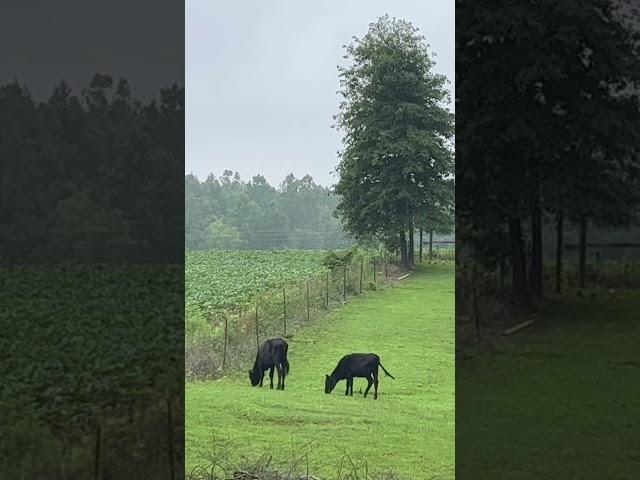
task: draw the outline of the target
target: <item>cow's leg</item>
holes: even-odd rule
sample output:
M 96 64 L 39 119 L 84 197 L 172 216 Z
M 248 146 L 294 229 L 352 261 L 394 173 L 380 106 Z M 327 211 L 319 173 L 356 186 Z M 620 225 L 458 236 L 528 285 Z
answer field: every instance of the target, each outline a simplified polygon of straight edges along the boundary
M 346 386 L 345 395 L 346 397 L 349 393 L 349 388 L 350 384 L 349 382 L 349 378 L 347 378 L 346 380 L 345 378 Z
M 281 390 L 284 390 L 285 388 L 285 383 L 286 373 L 285 366 L 282 364 L 280 364 L 280 366 L 282 377 L 281 386 Z
M 271 367 L 269 372 L 270 382 L 270 389 L 273 389 L 273 383 L 274 371 L 274 367 Z
M 377 372 L 376 373 L 375 371 L 373 380 L 374 382 L 374 400 L 377 399 L 378 385 L 379 384 Z
M 282 368 L 280 364 L 278 364 L 275 366 L 277 373 L 277 379 L 278 377 L 277 384 L 277 390 L 281 390 L 282 382 Z
M 263 387 L 264 373 L 265 373 L 264 370 L 261 369 L 260 372 L 260 380 L 259 387 Z
M 374 382 L 373 381 L 373 373 L 371 373 L 367 378 L 368 384 L 365 390 L 364 395 L 364 397 L 365 399 L 370 389 Z

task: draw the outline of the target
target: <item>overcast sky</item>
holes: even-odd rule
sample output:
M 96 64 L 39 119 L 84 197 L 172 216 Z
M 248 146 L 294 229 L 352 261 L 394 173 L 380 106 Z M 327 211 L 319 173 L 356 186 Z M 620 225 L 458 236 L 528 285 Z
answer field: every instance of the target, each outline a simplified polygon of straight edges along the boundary
M 14 78 L 27 87 L 37 100 L 46 100 L 61 79 L 67 80 L 78 96 L 87 87 L 92 76 L 97 72 L 128 79 L 134 95 L 146 101 L 158 96 L 159 90 L 174 83 L 184 85 L 184 13 L 183 4 L 174 0 L 68 0 L 44 2 L 40 0 L 22 0 L 3 4 L 0 21 L 0 84 L 11 82 Z
M 202 181 L 210 173 L 220 176 L 225 169 L 237 171 L 245 181 L 260 172 L 274 187 L 290 172 L 299 177 L 309 173 L 318 183 L 329 186 L 337 180 L 331 173 L 338 163 L 336 152 L 340 147 L 339 132 L 330 128 L 339 103 L 337 65 L 343 62 L 344 46 L 354 35 L 361 37 L 367 32 L 368 24 L 386 13 L 412 22 L 425 37 L 436 57 L 435 71 L 446 75 L 451 82 L 448 86 L 453 95 L 454 65 L 454 1 L 382 0 L 303 2 L 298 0 L 214 2 L 210 0 L 186 0 L 186 148 L 185 173 L 195 173 Z

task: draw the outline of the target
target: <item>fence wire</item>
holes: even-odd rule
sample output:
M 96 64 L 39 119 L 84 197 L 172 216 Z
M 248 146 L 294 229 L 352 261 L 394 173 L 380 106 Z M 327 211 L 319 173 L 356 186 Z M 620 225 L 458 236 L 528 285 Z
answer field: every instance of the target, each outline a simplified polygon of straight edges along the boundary
M 189 380 L 196 379 L 217 378 L 232 370 L 243 369 L 253 362 L 258 346 L 266 339 L 278 336 L 287 338 L 293 336 L 298 329 L 324 315 L 336 306 L 344 304 L 351 298 L 382 288 L 397 278 L 401 272 L 401 268 L 394 258 L 386 256 L 365 256 L 355 259 L 351 264 L 337 267 L 326 272 L 297 282 L 285 284 L 256 296 L 252 302 L 221 309 L 215 309 L 208 312 L 208 326 L 187 337 L 185 352 L 185 377 Z

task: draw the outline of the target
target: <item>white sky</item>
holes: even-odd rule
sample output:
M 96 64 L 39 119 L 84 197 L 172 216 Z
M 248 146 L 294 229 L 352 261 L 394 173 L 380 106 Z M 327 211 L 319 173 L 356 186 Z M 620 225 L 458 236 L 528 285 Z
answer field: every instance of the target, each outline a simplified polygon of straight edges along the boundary
M 370 23 L 386 13 L 409 21 L 419 28 L 436 57 L 435 71 L 445 74 L 451 82 L 448 87 L 453 92 L 455 49 L 454 1 L 364 0 L 311 2 L 296 0 L 244 0 L 221 2 L 206 0 L 186 0 L 186 148 L 185 173 L 194 173 L 202 180 L 211 172 L 220 177 L 224 169 L 237 170 L 246 181 L 259 172 L 275 187 L 290 172 L 299 177 L 309 173 L 316 182 L 328 186 L 338 180 L 330 173 L 339 162 L 336 153 L 340 146 L 340 132 L 330 128 L 339 103 L 337 64 L 343 63 L 344 45 L 350 42 L 353 35 L 363 37 Z

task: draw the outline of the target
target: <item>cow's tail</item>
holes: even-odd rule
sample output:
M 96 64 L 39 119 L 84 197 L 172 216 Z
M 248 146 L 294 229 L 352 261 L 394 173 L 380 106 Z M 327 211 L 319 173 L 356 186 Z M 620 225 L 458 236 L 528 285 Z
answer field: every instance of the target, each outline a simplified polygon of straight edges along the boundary
M 395 377 L 394 377 L 383 367 L 381 363 L 379 363 L 379 365 L 387 376 L 388 376 L 395 380 Z

